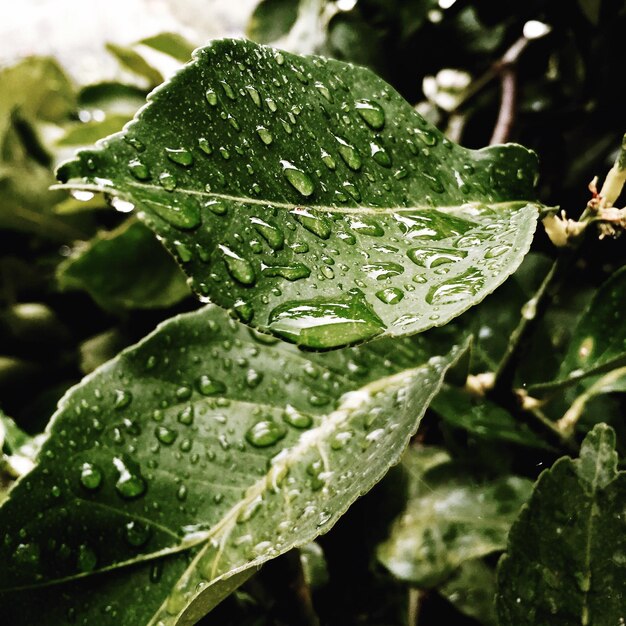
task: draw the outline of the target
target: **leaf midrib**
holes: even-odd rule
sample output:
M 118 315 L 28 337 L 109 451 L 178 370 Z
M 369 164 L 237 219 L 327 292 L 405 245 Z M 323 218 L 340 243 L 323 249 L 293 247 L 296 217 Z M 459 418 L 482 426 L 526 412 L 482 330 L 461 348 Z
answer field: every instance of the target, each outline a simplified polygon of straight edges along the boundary
M 410 213 L 424 211 L 439 211 L 445 213 L 451 213 L 480 207 L 486 205 L 493 208 L 506 208 L 511 206 L 528 204 L 539 205 L 535 200 L 521 199 L 505 201 L 470 201 L 457 205 L 435 206 L 425 205 L 384 207 L 362 206 L 335 206 L 313 205 L 306 202 L 289 202 L 267 199 L 247 197 L 188 189 L 178 187 L 171 192 L 165 191 L 162 186 L 143 184 L 132 181 L 126 181 L 127 186 L 142 189 L 146 189 L 162 193 L 175 195 L 176 193 L 196 196 L 206 199 L 224 200 L 235 203 L 277 207 L 291 210 L 300 207 L 321 212 L 347 214 L 351 213 L 376 215 L 400 213 Z M 118 189 L 87 183 L 63 183 L 65 184 L 52 185 L 49 189 L 70 189 L 110 193 L 120 196 L 125 196 Z M 158 202 L 157 200 L 150 198 L 151 202 Z
M 303 455 L 303 451 L 318 443 L 329 432 L 333 432 L 342 426 L 350 416 L 358 407 L 350 404 L 346 404 L 345 400 L 353 394 L 366 394 L 368 399 L 379 390 L 388 389 L 401 381 L 408 380 L 429 364 L 425 363 L 420 365 L 374 381 L 353 391 L 345 393 L 337 409 L 328 414 L 323 422 L 315 429 L 304 432 L 290 449 L 280 468 L 278 464 L 272 466 L 269 471 L 256 482 L 248 488 L 245 496 L 230 509 L 214 527 L 210 529 L 198 543 L 205 543 L 204 547 L 200 549 L 178 580 L 182 580 L 188 572 L 193 570 L 205 555 L 208 548 L 211 544 L 210 539 L 222 534 L 220 541 L 220 549 L 212 568 L 212 579 L 209 584 L 213 584 L 223 577 L 214 578 L 222 551 L 222 547 L 227 540 L 242 509 L 269 488 L 272 475 L 276 475 L 292 464 Z M 169 596 L 163 602 L 150 621 L 147 626 L 154 626 L 165 607 Z M 245 569 L 254 566 L 254 560 L 245 565 Z M 237 568 L 228 574 L 234 575 L 243 569 Z

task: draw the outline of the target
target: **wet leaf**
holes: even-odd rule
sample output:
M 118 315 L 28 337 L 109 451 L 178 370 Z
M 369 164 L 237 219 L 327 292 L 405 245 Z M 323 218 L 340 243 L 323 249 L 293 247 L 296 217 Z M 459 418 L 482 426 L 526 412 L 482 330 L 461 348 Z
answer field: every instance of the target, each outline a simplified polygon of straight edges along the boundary
M 383 341 L 364 347 L 307 356 L 290 346 L 253 333 L 214 306 L 164 322 L 154 333 L 90 375 L 63 398 L 49 428 L 34 470 L 20 481 L 0 510 L 0 522 L 5 538 L 1 551 L 0 585 L 5 590 L 73 580 L 106 570 L 124 568 L 140 561 L 191 550 L 198 551 L 173 584 L 160 587 L 160 603 L 151 605 L 150 619 L 132 621 L 140 606 L 106 617 L 97 612 L 99 624 L 174 623 L 181 612 L 190 624 L 214 605 L 218 586 L 230 584 L 231 578 L 327 531 L 359 495 L 369 490 L 398 459 L 447 371 L 463 350 L 455 347 L 444 356 L 426 357 L 433 352 L 432 340 Z M 79 624 L 94 622 L 91 608 L 81 613 L 79 600 L 72 596 Z
M 74 254 L 58 267 L 57 278 L 61 289 L 81 289 L 87 291 L 100 306 L 106 310 L 163 308 L 173 305 L 190 294 L 183 273 L 154 238 L 151 232 L 141 223 L 131 220 L 124 223 L 114 231 L 102 233 L 76 250 Z
M 626 362 L 626 326 L 623 322 L 623 314 L 626 309 L 626 266 L 615 273 L 598 289 L 588 307 L 582 315 L 575 329 L 565 356 L 562 362 L 557 381 L 548 385 L 556 385 L 566 382 L 573 382 L 580 378 L 612 368 Z
M 391 527 L 389 538 L 378 548 L 378 558 L 397 578 L 422 588 L 434 587 L 446 580 L 461 564 L 504 548 L 508 531 L 520 508 L 530 494 L 530 481 L 512 476 L 481 483 L 468 476 L 466 469 L 452 463 L 445 453 L 428 449 L 408 448 L 402 461 L 409 474 L 409 496 L 407 508 Z
M 486 398 L 475 397 L 460 389 L 446 385 L 433 401 L 431 408 L 447 423 L 455 427 L 463 429 L 482 439 L 493 441 L 504 441 L 530 447 L 545 449 L 549 445 L 524 424 L 519 422 L 507 411 Z
M 561 626 L 601 626 L 621 623 L 626 603 L 626 577 L 624 571 L 626 560 L 626 536 L 624 532 L 624 503 L 626 496 L 626 474 L 618 471 L 614 431 L 604 424 L 599 424 L 589 433 L 583 443 L 579 459 L 562 458 L 540 476 L 530 500 L 511 529 L 506 553 L 499 564 L 497 607 L 500 626 L 535 626 L 540 623 Z
M 402 336 L 444 324 L 484 298 L 515 270 L 530 246 L 537 215 L 533 186 L 536 175 L 535 154 L 515 144 L 471 152 L 449 142 L 383 81 L 365 69 L 321 58 L 295 56 L 248 42 L 222 40 L 196 52 L 194 61 L 155 94 L 125 131 L 62 166 L 57 175 L 68 187 L 107 191 L 137 206 L 139 217 L 155 231 L 180 262 L 199 295 L 237 313 L 244 322 L 304 346 L 321 349 L 361 342 L 379 336 Z
M 452 604 L 462 613 L 474 618 L 484 626 L 496 626 L 497 622 L 494 601 L 496 591 L 494 570 L 480 559 L 465 561 L 453 575 L 438 588 L 438 592 Z

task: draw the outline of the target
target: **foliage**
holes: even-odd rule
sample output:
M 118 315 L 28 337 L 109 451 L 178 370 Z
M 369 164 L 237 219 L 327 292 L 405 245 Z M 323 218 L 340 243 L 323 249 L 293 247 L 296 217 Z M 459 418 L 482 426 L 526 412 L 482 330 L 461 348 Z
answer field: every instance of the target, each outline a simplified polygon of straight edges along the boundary
M 619 200 L 626 173 L 622 110 L 612 92 L 626 60 L 619 36 L 626 26 L 625 4 L 580 0 L 565 13 L 552 3 L 396 1 L 261 0 L 249 21 L 249 41 L 223 39 L 198 48 L 177 33 L 161 33 L 125 45 L 107 44 L 126 81 L 75 85 L 54 59 L 31 57 L 0 69 L 0 525 L 0 612 L 7 623 L 151 625 L 430 625 L 619 624 L 624 618 L 624 420 L 626 382 L 624 213 Z

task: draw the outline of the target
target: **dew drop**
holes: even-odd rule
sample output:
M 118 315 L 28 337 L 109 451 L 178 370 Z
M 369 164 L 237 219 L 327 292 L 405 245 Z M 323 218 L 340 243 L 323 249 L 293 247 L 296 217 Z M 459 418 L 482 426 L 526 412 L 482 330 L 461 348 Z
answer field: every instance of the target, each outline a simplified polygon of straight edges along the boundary
M 218 101 L 217 96 L 217 95 L 213 89 L 208 89 L 205 95 L 208 103 L 212 106 L 216 106 Z
M 194 420 L 194 409 L 193 405 L 189 405 L 180 411 L 177 417 L 178 422 L 184 425 L 188 426 L 192 424 Z
M 381 105 L 374 101 L 365 99 L 355 101 L 355 107 L 358 113 L 368 126 L 376 130 L 382 129 L 385 123 L 385 112 Z
M 398 263 L 392 262 L 377 262 L 363 265 L 362 269 L 367 273 L 370 278 L 380 281 L 388 279 L 401 274 L 404 272 L 404 267 Z
M 429 304 L 436 305 L 444 305 L 451 304 L 468 299 L 476 295 L 482 287 L 484 283 L 484 276 L 478 269 L 470 268 L 469 270 L 458 276 L 434 286 L 430 289 L 426 296 L 426 300 Z
M 313 418 L 309 415 L 298 411 L 290 405 L 287 405 L 283 414 L 283 420 L 288 424 L 299 429 L 305 429 L 310 428 L 313 423 Z
M 269 328 L 275 333 L 280 335 L 290 341 L 311 347 L 322 348 L 333 347 L 371 338 L 381 333 L 385 325 L 371 309 L 361 293 L 342 296 L 334 299 L 321 298 L 283 303 L 271 311 L 269 318 Z
M 222 244 L 217 247 L 222 251 L 225 264 L 231 276 L 240 283 L 244 285 L 251 285 L 255 283 L 256 277 L 254 269 L 251 263 L 246 259 L 240 256 L 228 247 Z
M 509 245 L 500 244 L 489 248 L 484 255 L 486 259 L 491 259 L 499 257 L 505 253 L 510 249 Z
M 329 103 L 333 103 L 334 99 L 328 87 L 323 83 L 319 81 L 315 82 L 315 86 L 320 93 Z
M 177 184 L 176 178 L 169 172 L 165 171 L 159 175 L 159 182 L 163 188 L 167 191 L 172 191 L 176 188 Z
M 177 437 L 177 432 L 174 430 L 162 425 L 160 425 L 155 428 L 155 435 L 159 442 L 163 444 L 168 446 L 173 444 Z
M 115 487 L 118 494 L 125 499 L 133 499 L 141 496 L 145 493 L 147 486 L 139 471 L 139 468 L 134 466 L 118 457 L 114 457 L 112 461 L 118 473 L 118 478 Z
M 376 293 L 377 298 L 386 304 L 394 305 L 398 303 L 403 299 L 404 295 L 403 291 L 401 289 L 394 287 L 390 287 L 377 292 Z
M 362 160 L 356 148 L 340 137 L 336 136 L 335 137 L 339 145 L 338 150 L 342 158 L 348 167 L 353 170 L 356 171 L 360 169 L 362 164 Z
M 410 249 L 407 253 L 408 257 L 417 265 L 427 268 L 433 268 L 441 265 L 458 262 L 464 259 L 467 255 L 467 251 L 452 248 L 423 247 L 425 248 L 416 248 Z
M 187 263 L 192 260 L 193 256 L 193 252 L 185 243 L 178 241 L 174 241 L 173 245 L 176 251 L 178 257 L 182 263 Z
M 287 433 L 286 428 L 281 424 L 272 420 L 261 420 L 252 426 L 246 433 L 245 438 L 251 444 L 256 447 L 265 447 L 273 445 L 283 438 Z
M 131 174 L 137 179 L 141 181 L 145 180 L 149 178 L 149 171 L 146 165 L 142 163 L 139 159 L 134 159 L 129 162 L 128 167 Z
M 257 89 L 251 85 L 247 85 L 245 88 L 247 92 L 251 98 L 253 102 L 258 108 L 262 108 L 261 98 L 259 93 Z
M 283 248 L 284 244 L 284 234 L 278 227 L 256 217 L 252 217 L 250 220 L 256 230 L 273 250 L 279 250 Z
M 222 88 L 224 92 L 229 99 L 234 100 L 236 99 L 236 95 L 234 91 L 228 82 L 221 80 L 223 81 L 219 81 Z
M 335 161 L 331 155 L 325 150 L 321 148 L 321 157 L 322 161 L 327 168 L 331 170 L 335 170 L 336 169 L 336 165 Z
M 116 389 L 114 392 L 114 396 L 113 405 L 115 409 L 121 409 L 125 408 L 131 404 L 132 400 L 132 394 L 129 392 L 124 390 Z
M 207 139 L 201 136 L 198 140 L 198 145 L 201 150 L 207 155 L 211 155 L 213 151 L 213 149 L 211 145 Z
M 364 218 L 351 218 L 349 222 L 351 229 L 359 234 L 377 237 L 380 237 L 384 235 L 384 230 L 380 224 L 372 220 L 368 220 Z
M 77 562 L 77 566 L 80 571 L 84 573 L 92 572 L 96 568 L 97 562 L 97 557 L 94 551 L 85 544 L 81 544 L 78 549 Z
M 209 210 L 216 215 L 222 215 L 226 214 L 227 210 L 226 205 L 222 202 L 218 200 L 211 200 L 213 201 L 208 201 L 203 205 Z
M 171 161 L 179 165 L 186 166 L 192 165 L 193 161 L 193 157 L 192 152 L 185 148 L 165 148 L 166 155 Z
M 111 205 L 118 211 L 122 213 L 128 213 L 134 210 L 134 206 L 131 202 L 123 200 L 118 197 L 113 197 L 111 200 Z
M 290 212 L 300 224 L 310 232 L 322 239 L 327 239 L 330 237 L 332 230 L 330 221 L 323 216 L 303 208 L 297 208 Z
M 391 158 L 388 153 L 383 147 L 378 144 L 374 142 L 370 142 L 370 153 L 374 161 L 381 166 L 386 168 L 390 168 L 392 164 Z
M 196 387 L 199 392 L 200 393 L 205 396 L 213 396 L 224 393 L 226 390 L 226 385 L 222 382 L 207 375 L 201 375 L 196 382 Z
M 269 145 L 273 142 L 273 137 L 271 133 L 265 126 L 259 125 L 256 129 L 257 134 L 265 145 Z
M 124 533 L 126 541 L 133 547 L 139 547 L 145 544 L 148 540 L 152 531 L 148 524 L 132 520 L 125 524 Z
M 289 265 L 273 266 L 264 266 L 262 270 L 262 275 L 270 277 L 281 277 L 290 281 L 294 281 L 309 277 L 311 273 L 310 269 L 305 265 L 301 263 L 294 263 Z
M 94 490 L 100 486 L 102 482 L 102 472 L 97 466 L 88 462 L 86 462 L 81 465 L 80 474 L 80 480 L 81 484 L 85 489 Z

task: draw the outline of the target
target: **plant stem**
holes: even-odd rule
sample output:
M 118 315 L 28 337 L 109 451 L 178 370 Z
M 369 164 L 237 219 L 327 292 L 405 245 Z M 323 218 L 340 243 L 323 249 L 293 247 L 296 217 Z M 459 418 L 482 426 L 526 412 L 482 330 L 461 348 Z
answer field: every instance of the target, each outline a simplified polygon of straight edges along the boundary
M 600 192 L 602 207 L 612 207 L 620 195 L 626 181 L 626 135 L 624 135 L 619 153 L 613 166 L 607 176 Z
M 490 145 L 505 143 L 508 140 L 513 123 L 516 105 L 517 83 L 516 73 L 514 68 L 510 66 L 504 66 L 501 71 L 501 98 L 500 107 L 497 120 L 490 141 Z
M 560 420 L 556 424 L 557 429 L 565 436 L 571 437 L 574 433 L 577 423 L 580 418 L 587 403 L 590 399 L 599 394 L 611 389 L 611 385 L 626 377 L 626 367 L 621 367 L 606 374 L 599 379 L 584 392 L 578 396 Z
M 314 609 L 309 586 L 305 581 L 300 554 L 299 550 L 295 549 L 268 563 L 264 568 L 268 576 L 264 578 L 271 587 L 272 595 L 279 600 L 274 608 L 277 618 L 289 624 L 297 624 L 301 626 L 319 626 L 319 619 Z
M 419 622 L 419 616 L 423 594 L 422 590 L 411 587 L 409 590 L 407 612 L 407 622 L 408 626 L 418 626 Z
M 534 327 L 545 307 L 546 295 L 555 278 L 562 273 L 564 266 L 569 265 L 569 256 L 565 262 L 564 257 L 559 257 L 552 265 L 532 298 L 525 303 L 522 308 L 520 321 L 511 336 L 505 354 L 501 360 L 495 375 L 494 389 L 510 390 L 519 355 L 525 344 L 530 332 Z

